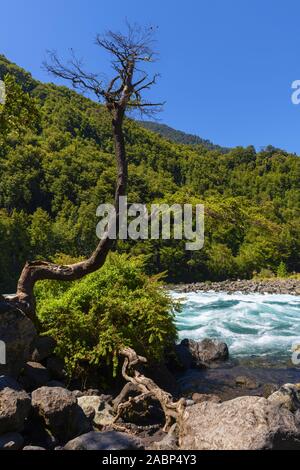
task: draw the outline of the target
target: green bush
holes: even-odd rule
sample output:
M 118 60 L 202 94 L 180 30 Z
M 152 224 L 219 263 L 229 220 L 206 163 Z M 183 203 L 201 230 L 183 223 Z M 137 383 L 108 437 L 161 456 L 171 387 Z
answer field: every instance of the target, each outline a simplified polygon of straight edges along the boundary
M 118 363 L 118 350 L 123 346 L 131 346 L 140 354 L 146 356 L 150 363 L 163 359 L 165 349 L 171 347 L 177 336 L 174 320 L 174 314 L 179 307 L 161 287 L 159 276 L 149 278 L 143 272 L 143 257 L 130 258 L 126 255 L 111 254 L 102 269 L 76 282 L 66 283 L 51 281 L 43 281 L 38 283 L 35 290 L 37 301 L 37 313 L 41 321 L 44 332 L 53 336 L 57 342 L 57 351 L 60 356 L 65 358 L 67 370 L 70 376 L 78 376 L 84 371 L 84 367 L 95 366 L 110 366 L 116 374 Z

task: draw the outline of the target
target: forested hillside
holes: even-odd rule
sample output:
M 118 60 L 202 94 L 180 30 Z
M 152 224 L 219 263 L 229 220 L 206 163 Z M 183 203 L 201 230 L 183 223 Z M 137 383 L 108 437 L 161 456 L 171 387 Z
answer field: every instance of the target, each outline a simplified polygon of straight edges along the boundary
M 275 273 L 285 265 L 289 272 L 300 271 L 300 238 L 299 200 L 300 158 L 270 146 L 258 154 L 253 147 L 233 149 L 227 153 L 217 149 L 211 150 L 204 145 L 185 145 L 172 142 L 128 119 L 125 128 L 129 165 L 128 201 L 149 203 L 155 201 L 190 203 L 204 202 L 206 210 L 205 246 L 201 251 L 185 252 L 185 241 L 168 241 L 120 242 L 118 250 L 147 255 L 147 268 L 150 273 L 166 271 L 170 281 L 213 280 L 251 276 L 264 270 L 270 270 Z M 0 291 L 12 292 L 22 266 L 27 259 L 42 258 L 51 259 L 64 256 L 76 258 L 89 254 L 96 244 L 96 208 L 100 203 L 112 201 L 115 181 L 115 166 L 109 120 L 105 108 L 66 88 L 34 81 L 29 74 L 0 56 L 0 78 L 5 78 L 8 99 L 0 111 Z
M 222 153 L 225 153 L 229 151 L 229 149 L 212 143 L 211 141 L 202 138 L 196 135 L 183 132 L 184 131 L 177 130 L 165 124 L 158 122 L 142 120 L 138 122 L 145 128 L 157 133 L 161 136 L 173 142 L 181 144 L 191 145 L 196 146 L 194 145 L 202 146 L 209 150 L 217 150 Z

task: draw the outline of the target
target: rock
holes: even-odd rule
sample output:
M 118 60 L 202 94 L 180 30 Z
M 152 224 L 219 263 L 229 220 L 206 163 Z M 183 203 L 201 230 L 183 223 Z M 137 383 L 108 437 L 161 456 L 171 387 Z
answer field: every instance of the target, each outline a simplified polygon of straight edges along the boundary
M 22 448 L 24 440 L 23 439 L 22 435 L 18 433 L 10 433 L 0 436 L 0 451 L 3 450 L 19 450 Z
M 50 379 L 50 376 L 48 371 L 44 366 L 39 363 L 35 362 L 27 362 L 24 368 L 24 376 L 25 382 L 24 382 L 27 386 L 29 391 L 32 391 L 48 383 Z
M 24 451 L 45 451 L 46 449 L 42 447 L 38 446 L 36 446 L 28 445 L 23 448 Z
M 141 440 L 135 437 L 129 435 L 125 433 L 114 431 L 107 431 L 103 432 L 90 432 L 86 434 L 80 436 L 74 439 L 69 442 L 64 446 L 64 450 L 134 450 L 143 449 L 143 446 Z
M 45 423 L 37 416 L 34 413 L 30 415 L 30 417 L 25 424 L 24 430 L 22 433 L 26 445 L 28 445 L 36 447 L 40 447 L 44 448 L 48 450 L 53 450 L 58 443 L 58 440 L 53 436 L 49 430 L 45 428 Z
M 30 356 L 30 347 L 36 336 L 36 331 L 34 326 L 30 319 L 25 314 L 19 310 L 8 306 L 8 304 L 1 302 L 2 307 L 0 313 L 0 340 L 5 345 L 6 353 L 6 364 L 2 364 L 0 360 L 0 375 L 5 375 L 17 378 L 25 364 L 28 360 Z
M 235 380 L 236 385 L 243 388 L 251 390 L 253 390 L 259 387 L 259 383 L 256 382 L 256 380 L 250 377 L 246 376 L 237 376 Z
M 14 379 L 2 375 L 0 378 L 0 435 L 11 432 L 18 432 L 23 430 L 25 420 L 28 416 L 31 408 L 31 401 L 28 395 L 19 385 Z
M 179 367 L 184 369 L 186 370 L 191 368 L 195 362 L 191 353 L 191 352 L 188 347 L 181 343 L 181 344 L 175 346 L 175 350 L 178 361 L 178 363 Z
M 47 358 L 46 366 L 52 378 L 57 380 L 61 380 L 65 379 L 67 375 L 65 369 L 64 370 L 65 365 L 63 360 L 58 357 L 54 356 Z
M 216 403 L 220 403 L 221 401 L 220 397 L 218 395 L 212 394 L 206 394 L 194 393 L 192 396 L 192 401 L 193 399 L 194 403 L 201 403 L 207 401 L 213 402 Z
M 296 416 L 290 409 L 294 409 L 297 404 L 297 390 L 289 388 L 278 394 L 273 394 L 269 399 L 253 396 L 244 396 L 218 404 L 211 402 L 200 403 L 186 409 L 179 421 L 179 442 L 181 450 L 255 450 L 278 449 L 300 449 L 300 428 L 297 423 Z
M 284 407 L 293 412 L 300 410 L 300 384 L 284 384 L 280 389 L 269 396 L 268 401 L 279 406 Z
M 160 363 L 152 366 L 148 366 L 145 369 L 145 375 L 153 380 L 158 386 L 172 395 L 172 396 L 177 397 L 179 393 L 179 387 L 177 382 L 174 376 L 166 366 L 164 363 Z
M 92 418 L 95 425 L 100 427 L 112 424 L 115 416 L 114 415 L 113 409 L 107 402 L 102 400 L 99 396 L 83 396 L 78 398 L 78 404 L 82 409 L 84 413 L 87 418 Z
M 155 441 L 151 446 L 149 450 L 157 450 L 161 451 L 170 450 L 179 450 L 178 447 L 178 438 L 176 432 L 177 426 L 176 422 L 170 429 L 168 433 L 164 436 L 162 440 L 158 441 Z
M 52 434 L 60 440 L 65 442 L 70 439 L 81 434 L 88 432 L 92 429 L 91 422 L 87 419 L 82 410 L 78 405 L 76 397 L 71 392 L 64 388 L 58 387 L 42 387 L 32 392 L 32 405 L 36 413 L 44 422 L 46 427 L 50 430 Z
M 176 352 L 180 362 L 184 368 L 197 367 L 210 367 L 213 363 L 227 360 L 229 356 L 228 346 L 223 342 L 213 339 L 206 338 L 201 341 L 196 341 L 189 339 L 184 339 L 180 344 L 176 346 Z
M 112 395 L 104 394 L 100 394 L 99 397 L 101 400 L 106 402 L 111 405 L 112 405 L 113 400 L 113 396 Z
M 267 383 L 263 385 L 263 395 L 265 398 L 269 398 L 268 397 L 279 389 L 279 385 L 271 383 Z
M 56 342 L 52 337 L 46 336 L 38 336 L 34 341 L 31 348 L 31 361 L 36 362 L 41 362 L 46 359 L 52 355 L 56 346 Z

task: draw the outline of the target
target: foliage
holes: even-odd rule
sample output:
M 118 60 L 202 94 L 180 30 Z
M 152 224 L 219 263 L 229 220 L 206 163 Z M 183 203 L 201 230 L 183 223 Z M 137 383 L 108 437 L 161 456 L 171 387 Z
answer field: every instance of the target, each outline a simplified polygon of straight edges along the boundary
M 226 278 L 249 277 L 266 269 L 276 274 L 279 263 L 284 263 L 288 273 L 300 272 L 300 234 L 299 201 L 300 161 L 298 156 L 270 146 L 259 152 L 252 147 L 237 147 L 225 153 L 217 148 L 208 148 L 201 144 L 185 145 L 172 142 L 141 126 L 135 121 L 126 119 L 125 132 L 129 165 L 129 201 L 149 204 L 153 202 L 205 204 L 205 245 L 201 251 L 186 252 L 184 241 L 177 240 L 129 241 L 119 244 L 118 251 L 147 256 L 145 268 L 149 275 L 167 271 L 169 281 L 219 280 Z M 29 74 L 0 56 L 0 78 L 8 77 L 8 103 L 13 104 L 13 96 L 17 94 L 20 105 L 2 109 L 6 116 L 11 115 L 10 128 L 6 124 L 0 131 L 0 140 L 5 141 L 0 150 L 0 291 L 12 292 L 25 259 L 43 258 L 52 259 L 58 252 L 72 257 L 87 256 L 92 252 L 97 242 L 95 230 L 97 224 L 96 209 L 100 203 L 113 201 L 115 180 L 115 165 L 109 117 L 103 107 L 67 88 L 34 81 Z
M 217 150 L 221 152 L 221 153 L 225 153 L 229 151 L 229 149 L 214 144 L 210 141 L 202 138 L 196 135 L 190 134 L 177 130 L 176 130 L 165 124 L 162 124 L 158 122 L 146 121 L 139 121 L 140 124 L 147 129 L 157 133 L 161 136 L 171 141 L 179 144 L 194 145 L 202 146 L 206 149 L 211 150 Z
M 146 356 L 150 362 L 159 361 L 163 357 L 165 348 L 171 347 L 176 339 L 176 330 L 173 319 L 174 313 L 178 306 L 161 287 L 161 283 L 158 277 L 150 278 L 143 273 L 143 259 L 139 257 L 131 259 L 126 255 L 112 254 L 101 270 L 73 283 L 64 283 L 52 281 L 44 281 L 37 283 L 35 292 L 37 299 L 37 311 L 44 330 L 56 339 L 58 353 L 65 358 L 69 374 L 83 374 L 86 367 L 109 365 L 116 371 L 118 363 L 118 349 L 123 346 L 131 346 L 140 354 Z

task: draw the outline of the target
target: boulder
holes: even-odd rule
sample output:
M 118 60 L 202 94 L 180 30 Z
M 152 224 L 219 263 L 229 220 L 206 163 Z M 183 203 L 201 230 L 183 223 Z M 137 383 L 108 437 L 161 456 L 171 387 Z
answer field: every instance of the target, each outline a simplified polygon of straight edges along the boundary
M 56 346 L 56 342 L 52 337 L 46 336 L 39 336 L 37 337 L 36 337 L 32 344 L 31 349 L 31 361 L 36 362 L 41 362 L 46 359 L 52 355 Z
M 294 410 L 298 407 L 299 393 L 297 386 L 289 385 L 283 387 L 280 392 L 276 392 L 267 399 L 262 397 L 252 396 L 245 396 L 221 403 L 205 402 L 186 408 L 179 421 L 179 444 L 181 450 L 255 450 L 278 449 L 300 449 L 300 427 Z
M 39 363 L 35 362 L 27 362 L 24 368 L 24 372 L 22 378 L 24 385 L 27 390 L 32 391 L 40 387 L 45 385 L 49 382 L 50 378 L 49 372 L 44 366 Z
M 31 407 L 31 401 L 29 396 L 19 385 L 14 379 L 2 375 L 0 378 L 0 435 L 11 432 L 18 432 L 23 430 L 25 420 L 29 415 Z
M 0 436 L 0 451 L 3 450 L 19 450 L 22 448 L 24 440 L 23 439 L 22 435 L 18 433 L 10 433 Z
M 268 401 L 279 406 L 284 407 L 293 412 L 299 413 L 300 407 L 300 384 L 286 384 L 269 396 Z
M 197 367 L 210 367 L 219 362 L 227 360 L 229 356 L 229 352 L 226 343 L 213 339 L 206 338 L 201 341 L 195 341 L 191 339 L 185 339 L 181 341 L 180 345 L 176 345 L 176 352 L 180 363 L 184 368 Z
M 125 433 L 114 431 L 106 431 L 104 432 L 90 432 L 86 434 L 80 436 L 74 439 L 69 442 L 64 446 L 64 450 L 134 450 L 143 449 L 142 441 L 135 437 L 129 435 Z
M 57 439 L 53 436 L 49 430 L 45 428 L 45 423 L 34 413 L 32 413 L 27 421 L 26 421 L 24 429 L 22 433 L 26 446 L 30 445 L 31 446 L 44 448 L 48 450 L 53 450 L 59 443 Z
M 108 425 L 112 424 L 115 416 L 114 415 L 113 409 L 107 402 L 102 400 L 99 396 L 83 396 L 78 398 L 78 404 L 82 409 L 84 413 L 87 418 L 92 418 L 94 424 L 99 427 Z
M 82 410 L 78 405 L 76 397 L 71 392 L 64 388 L 60 387 L 42 387 L 32 392 L 32 405 L 37 416 L 41 418 L 46 426 L 56 438 L 63 442 L 85 433 L 89 432 L 92 428 L 91 422 L 87 419 Z
M 17 378 L 25 364 L 29 359 L 31 345 L 36 336 L 36 331 L 32 322 L 21 310 L 10 307 L 4 302 L 0 302 L 0 345 L 4 346 L 1 350 L 2 353 L 5 347 L 5 358 L 0 357 L 0 375 L 5 375 Z
M 195 393 L 192 395 L 192 399 L 194 403 L 201 403 L 207 401 L 213 402 L 215 403 L 219 403 L 221 402 L 221 398 L 217 395 L 213 394 L 205 394 Z
M 157 450 L 162 451 L 179 450 L 178 447 L 177 426 L 176 422 L 170 429 L 168 433 L 161 439 L 163 440 L 153 442 L 151 446 L 150 445 L 149 450 Z
M 27 445 L 29 446 L 25 446 L 22 450 L 27 451 L 45 451 L 46 449 L 42 447 L 38 446 Z

